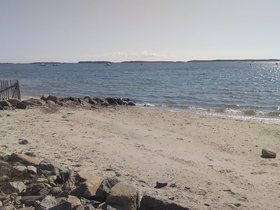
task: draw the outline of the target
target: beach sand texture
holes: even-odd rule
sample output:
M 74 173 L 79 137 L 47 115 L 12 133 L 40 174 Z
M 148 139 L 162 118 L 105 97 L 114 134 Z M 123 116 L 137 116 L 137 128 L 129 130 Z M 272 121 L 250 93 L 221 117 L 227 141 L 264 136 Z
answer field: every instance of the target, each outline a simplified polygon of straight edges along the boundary
M 76 169 L 85 169 L 91 173 L 106 176 L 118 176 L 120 180 L 134 183 L 141 189 L 185 205 L 192 209 L 280 209 L 280 165 L 279 156 L 274 159 L 264 159 L 260 157 L 261 149 L 270 148 L 279 154 L 280 150 L 280 126 L 276 124 L 267 124 L 260 122 L 254 122 L 203 116 L 181 112 L 173 112 L 159 109 L 130 107 L 121 107 L 90 110 L 75 108 L 62 108 L 54 113 L 46 113 L 38 108 L 23 110 L 0 111 L 0 150 L 4 153 L 27 151 L 34 152 L 38 157 L 51 159 Z M 154 189 L 157 180 L 164 180 L 168 181 L 168 186 L 160 189 Z M 18 139 L 26 139 L 30 142 L 26 145 L 18 144 Z

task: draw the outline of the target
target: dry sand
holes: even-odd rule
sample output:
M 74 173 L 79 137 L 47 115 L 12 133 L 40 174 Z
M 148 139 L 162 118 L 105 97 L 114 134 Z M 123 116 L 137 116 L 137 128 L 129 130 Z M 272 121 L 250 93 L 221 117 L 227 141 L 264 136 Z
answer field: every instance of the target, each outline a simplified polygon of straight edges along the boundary
M 201 116 L 188 113 L 171 112 L 158 109 L 130 107 L 116 108 L 109 108 L 90 110 L 63 108 L 54 113 L 44 113 L 40 109 L 0 111 L 0 151 L 9 153 L 10 152 L 30 151 L 35 153 L 38 157 L 51 159 L 76 169 L 85 169 L 92 173 L 104 176 L 118 175 L 119 179 L 134 183 L 144 191 L 148 191 L 185 205 L 192 209 L 280 209 L 280 165 L 279 156 L 275 159 L 261 159 L 260 154 L 262 148 L 270 148 L 280 154 L 280 125 Z M 154 189 L 156 181 L 164 179 L 170 185 L 161 189 Z M 25 145 L 17 144 L 20 138 L 28 139 L 29 144 Z

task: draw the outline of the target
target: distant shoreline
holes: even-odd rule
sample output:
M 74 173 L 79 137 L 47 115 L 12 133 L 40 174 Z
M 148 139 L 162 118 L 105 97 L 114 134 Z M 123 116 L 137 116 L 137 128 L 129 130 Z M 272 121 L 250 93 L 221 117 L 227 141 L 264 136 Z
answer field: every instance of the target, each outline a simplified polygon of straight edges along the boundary
M 45 61 L 40 62 L 20 63 L 6 62 L 0 63 L 1 64 L 39 64 L 37 65 L 46 64 L 111 64 L 130 63 L 135 64 L 154 63 L 183 63 L 202 62 L 280 62 L 280 59 L 214 59 L 212 60 L 199 60 L 179 61 L 143 61 L 139 60 L 131 61 L 123 61 L 119 62 L 105 61 L 88 61 L 68 62 L 51 62 L 53 61 L 43 62 Z
M 280 59 L 219 59 L 215 60 L 193 60 L 187 62 L 280 62 Z

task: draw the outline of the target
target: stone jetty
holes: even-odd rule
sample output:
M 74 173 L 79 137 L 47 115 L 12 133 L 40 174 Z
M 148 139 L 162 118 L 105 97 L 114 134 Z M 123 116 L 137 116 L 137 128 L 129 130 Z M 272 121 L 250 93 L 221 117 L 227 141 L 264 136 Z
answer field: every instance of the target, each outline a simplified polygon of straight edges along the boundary
M 56 106 L 58 107 L 62 106 L 67 107 L 72 106 L 79 106 L 85 108 L 94 108 L 112 106 L 135 106 L 136 104 L 131 99 L 127 98 L 117 98 L 111 97 L 103 98 L 87 96 L 81 98 L 75 97 L 59 97 L 52 95 L 48 95 L 44 94 L 46 95 L 42 95 L 40 99 L 36 98 L 31 98 L 24 100 L 13 99 L 5 100 L 0 101 L 0 110 L 13 109 L 25 109 L 29 107 L 39 107 L 37 106 L 48 107 Z

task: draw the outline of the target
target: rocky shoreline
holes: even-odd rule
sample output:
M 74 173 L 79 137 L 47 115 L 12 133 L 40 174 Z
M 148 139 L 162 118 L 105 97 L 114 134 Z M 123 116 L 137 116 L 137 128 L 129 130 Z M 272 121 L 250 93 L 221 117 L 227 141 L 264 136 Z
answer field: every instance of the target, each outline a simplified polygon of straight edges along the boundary
M 41 106 L 50 109 L 55 108 L 55 106 L 67 107 L 79 106 L 85 108 L 89 108 L 87 109 L 94 108 L 112 106 L 134 106 L 137 104 L 128 98 L 115 98 L 111 97 L 103 98 L 87 96 L 81 98 L 75 97 L 59 97 L 52 95 L 48 95 L 44 94 L 46 95 L 42 95 L 40 99 L 35 98 L 31 98 L 24 100 L 13 99 L 3 100 L 0 101 L 0 110 L 13 109 L 25 109 L 29 107 L 36 107 Z
M 131 184 L 119 181 L 117 177 L 100 177 L 90 174 L 85 171 L 74 171 L 55 162 L 45 159 L 40 161 L 33 153 L 28 152 L 24 153 L 14 153 L 10 155 L 0 155 L 0 164 L 1 168 L 0 173 L 0 210 L 13 210 L 17 209 L 24 210 L 78 210 L 91 210 L 95 209 L 110 210 L 187 210 L 188 208 L 148 194 L 140 191 L 137 187 Z

